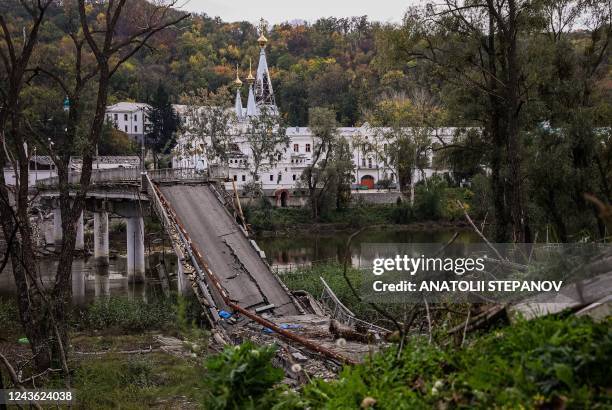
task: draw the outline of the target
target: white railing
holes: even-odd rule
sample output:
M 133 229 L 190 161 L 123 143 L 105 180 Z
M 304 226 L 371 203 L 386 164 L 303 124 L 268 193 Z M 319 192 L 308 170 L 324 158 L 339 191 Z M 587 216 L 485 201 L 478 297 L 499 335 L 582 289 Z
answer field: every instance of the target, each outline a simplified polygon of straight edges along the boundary
M 150 179 L 157 182 L 163 181 L 186 180 L 197 180 L 206 179 L 207 175 L 205 171 L 200 171 L 193 168 L 166 168 L 162 169 L 148 170 L 147 173 Z
M 113 168 L 109 169 L 92 169 L 91 184 L 111 182 L 139 182 L 142 174 L 141 169 L 137 168 Z M 159 169 L 146 171 L 150 178 L 156 181 L 192 180 L 206 179 L 206 172 L 198 171 L 193 168 L 168 168 L 166 169 Z M 36 182 L 38 187 L 53 187 L 59 185 L 59 177 L 55 176 L 50 178 L 40 179 Z M 68 178 L 68 184 L 77 184 L 80 182 L 81 172 L 70 172 Z

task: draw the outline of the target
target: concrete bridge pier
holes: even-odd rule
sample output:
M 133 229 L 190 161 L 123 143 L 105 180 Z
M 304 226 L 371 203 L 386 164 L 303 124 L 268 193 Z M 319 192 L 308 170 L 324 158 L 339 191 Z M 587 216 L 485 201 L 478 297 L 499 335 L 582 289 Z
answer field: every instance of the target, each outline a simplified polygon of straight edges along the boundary
M 144 282 L 145 276 L 145 258 L 144 235 L 144 224 L 142 216 L 127 217 L 127 269 L 128 281 L 131 283 L 140 283 Z
M 77 303 L 83 303 L 85 300 L 86 276 L 85 271 L 85 263 L 83 259 L 76 258 L 78 259 L 74 259 L 72 267 L 72 288 L 73 300 Z
M 178 291 L 180 295 L 184 295 L 189 293 L 191 289 L 189 278 L 185 275 L 184 270 L 183 264 L 181 260 L 179 260 L 177 266 L 177 283 Z
M 110 276 L 106 267 L 99 266 L 96 270 L 94 281 L 94 293 L 95 297 L 110 297 Z
M 61 209 L 59 208 L 53 208 L 53 241 L 55 246 L 59 246 L 62 244 L 63 236 L 62 226 Z
M 97 266 L 109 266 L 109 250 L 108 211 L 96 211 L 94 214 L 94 257 Z
M 83 211 L 77 221 L 76 241 L 75 246 L 75 250 L 84 250 L 84 220 Z

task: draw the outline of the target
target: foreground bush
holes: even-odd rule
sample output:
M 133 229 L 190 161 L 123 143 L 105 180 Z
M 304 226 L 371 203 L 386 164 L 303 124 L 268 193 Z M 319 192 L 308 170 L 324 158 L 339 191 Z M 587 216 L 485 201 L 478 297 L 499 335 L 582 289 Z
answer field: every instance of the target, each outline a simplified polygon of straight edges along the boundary
M 337 381 L 314 380 L 295 394 L 271 386 L 283 376 L 269 366 L 274 350 L 266 348 L 255 349 L 250 345 L 228 350 L 209 362 L 210 381 L 214 383 L 215 396 L 219 398 L 211 408 L 223 409 L 266 408 L 283 409 L 356 409 L 363 408 L 386 409 L 526 409 L 603 409 L 612 406 L 610 392 L 612 377 L 609 366 L 612 361 L 612 330 L 609 323 L 595 324 L 587 318 L 570 317 L 563 319 L 550 317 L 516 324 L 478 337 L 463 349 L 452 347 L 442 348 L 427 344 L 427 340 L 416 338 L 410 341 L 397 359 L 395 347 L 378 354 L 364 364 L 345 368 Z
M 284 375 L 283 370 L 272 366 L 271 361 L 277 351 L 275 346 L 258 347 L 249 342 L 238 346 L 225 348 L 223 352 L 207 360 L 205 366 L 207 370 L 206 381 L 211 390 L 211 396 L 205 403 L 206 408 L 217 409 L 262 408 L 266 408 L 264 396 L 274 385 L 282 380 Z
M 339 381 L 329 383 L 319 382 L 306 386 L 304 393 L 313 408 L 358 408 L 367 396 L 376 400 L 376 409 L 433 408 L 564 408 L 608 408 L 612 403 L 608 388 L 612 387 L 612 375 L 609 371 L 609 365 L 612 361 L 612 330 L 608 323 L 594 324 L 590 320 L 571 317 L 566 319 L 544 318 L 511 326 L 483 336 L 464 349 L 447 348 L 441 349 L 429 345 L 423 340 L 415 340 L 405 348 L 399 360 L 395 360 L 395 351 L 390 351 L 376 356 L 371 362 L 344 370 Z

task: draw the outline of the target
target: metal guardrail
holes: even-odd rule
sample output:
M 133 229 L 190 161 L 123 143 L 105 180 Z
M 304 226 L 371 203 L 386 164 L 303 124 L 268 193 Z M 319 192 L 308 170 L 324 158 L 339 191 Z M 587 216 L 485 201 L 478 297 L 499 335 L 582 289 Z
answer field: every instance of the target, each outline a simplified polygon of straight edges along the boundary
M 158 216 L 164 229 L 171 239 L 175 248 L 177 255 L 187 255 L 189 259 L 188 263 L 193 267 L 196 273 L 195 281 L 201 296 L 205 299 L 210 316 L 215 323 L 220 320 L 213 298 L 207 285 L 204 281 L 204 273 L 192 251 L 191 243 L 184 235 L 181 228 L 178 223 L 168 212 L 164 203 L 157 192 L 157 188 L 147 173 L 146 178 L 147 192 L 151 200 L 151 203 L 155 212 Z
M 114 182 L 139 182 L 142 174 L 141 168 L 112 168 L 110 169 L 92 169 L 91 184 Z M 151 179 L 158 182 L 182 180 L 203 180 L 207 179 L 207 173 L 193 168 L 166 168 L 162 169 L 147 170 L 147 174 Z M 38 180 L 36 185 L 39 187 L 53 187 L 59 185 L 59 177 L 57 176 Z M 68 184 L 79 184 L 82 172 L 70 172 L 68 178 Z
M 348 326 L 353 327 L 359 326 L 360 327 L 381 333 L 389 333 L 389 330 L 371 323 L 363 320 L 356 317 L 354 313 L 349 310 L 338 298 L 323 278 L 324 277 L 319 277 L 323 285 L 323 290 L 320 299 L 323 304 L 327 307 L 331 314 L 331 317 Z
M 157 182 L 169 181 L 184 180 L 206 180 L 208 177 L 207 172 L 203 171 L 196 170 L 195 168 L 167 168 L 161 169 L 148 170 L 147 174 L 149 178 Z

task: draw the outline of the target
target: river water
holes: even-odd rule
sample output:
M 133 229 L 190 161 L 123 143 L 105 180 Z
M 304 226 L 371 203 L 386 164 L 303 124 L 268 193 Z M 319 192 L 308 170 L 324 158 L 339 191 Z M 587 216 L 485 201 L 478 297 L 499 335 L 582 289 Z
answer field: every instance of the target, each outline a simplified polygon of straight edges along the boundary
M 176 289 L 177 261 L 175 255 L 165 252 L 165 269 L 154 268 L 159 265 L 160 253 L 146 259 L 147 266 L 154 269 L 148 269 L 147 281 L 143 284 L 129 284 L 127 278 L 127 262 L 125 256 L 117 256 L 110 259 L 108 267 L 95 266 L 93 257 L 75 259 L 72 268 L 72 283 L 73 299 L 76 304 L 86 304 L 99 297 L 122 296 L 147 298 L 169 293 L 169 289 Z M 308 266 L 315 262 L 342 261 L 347 240 L 352 232 L 316 233 L 298 233 L 289 236 L 265 237 L 257 237 L 257 243 L 265 253 L 269 264 L 276 270 L 285 271 Z M 368 243 L 446 243 L 456 231 L 448 229 L 438 230 L 426 230 L 387 229 L 383 230 L 366 230 L 352 240 L 351 249 L 352 261 L 359 261 L 362 245 Z M 10 265 L 0 275 L 0 296 L 15 295 L 15 287 Z M 49 283 L 57 268 L 57 261 L 49 258 L 39 260 L 38 269 L 44 283 Z M 470 230 L 460 230 L 455 243 L 467 243 L 478 242 L 478 237 Z
M 294 235 L 279 237 L 262 237 L 257 239 L 257 243 L 266 254 L 268 263 L 280 271 L 290 270 L 311 265 L 314 262 L 334 262 L 343 260 L 347 241 L 352 232 L 319 233 L 301 233 Z M 447 243 L 456 232 L 460 233 L 454 243 L 469 243 L 478 242 L 479 238 L 473 231 L 464 229 L 460 230 L 443 229 L 429 230 L 409 230 L 401 229 L 367 230 L 362 232 L 353 238 L 351 242 L 351 260 L 354 265 L 358 263 L 363 244 L 380 243 Z
M 161 259 L 158 254 L 145 258 L 146 266 L 153 268 L 148 270 L 147 277 L 145 283 L 134 284 L 127 281 L 127 258 L 123 256 L 117 256 L 110 259 L 108 266 L 96 266 L 93 257 L 74 259 L 72 267 L 72 292 L 73 302 L 78 305 L 84 305 L 100 297 L 123 296 L 146 298 L 169 293 L 169 289 L 176 289 L 177 258 L 173 254 L 165 253 L 165 270 L 156 267 Z M 58 261 L 51 258 L 41 258 L 38 262 L 38 270 L 43 286 L 50 286 L 57 269 Z M 0 275 L 0 296 L 9 296 L 14 295 L 16 291 L 10 263 Z

